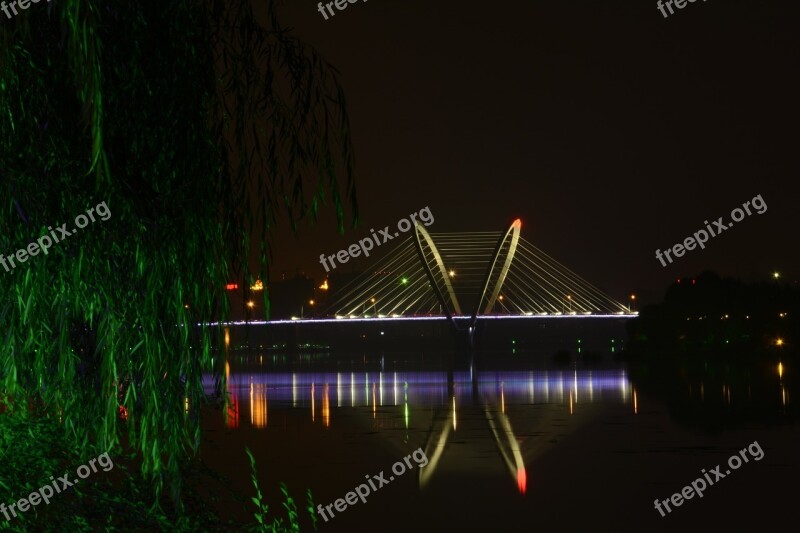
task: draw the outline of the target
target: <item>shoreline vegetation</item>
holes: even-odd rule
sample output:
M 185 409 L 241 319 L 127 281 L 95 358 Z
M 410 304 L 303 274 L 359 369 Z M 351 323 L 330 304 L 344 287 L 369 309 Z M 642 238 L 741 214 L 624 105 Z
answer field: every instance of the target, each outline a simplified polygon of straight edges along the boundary
M 629 324 L 629 340 L 621 356 L 630 366 L 630 375 L 640 392 L 660 398 L 666 402 L 672 417 L 687 427 L 706 432 L 716 432 L 756 424 L 764 426 L 792 424 L 796 416 L 787 395 L 800 384 L 794 371 L 798 362 L 798 344 L 800 325 L 800 289 L 778 281 L 748 283 L 721 277 L 712 272 L 705 272 L 694 278 L 683 278 L 668 286 L 662 303 L 643 308 L 639 317 Z
M 225 362 L 214 350 L 223 348 L 221 327 L 190 327 L 225 320 L 231 315 L 226 285 L 231 279 L 266 280 L 272 260 L 270 236 L 275 226 L 299 227 L 325 217 L 340 232 L 358 220 L 354 153 L 344 91 L 337 69 L 278 21 L 276 1 L 211 0 L 156 3 L 59 0 L 4 22 L 0 50 L 0 189 L 0 250 L 12 250 L 38 236 L 50 225 L 101 199 L 114 216 L 79 238 L 66 239 L 33 260 L 0 276 L 0 439 L 5 459 L 0 464 L 0 498 L 7 503 L 31 493 L 52 473 L 67 471 L 104 451 L 114 458 L 115 470 L 69 489 L 58 501 L 27 511 L 23 525 L 0 522 L 0 527 L 68 531 L 116 529 L 213 530 L 215 522 L 196 482 L 214 474 L 203 469 L 199 458 L 204 438 L 200 414 L 209 406 L 202 375 L 212 375 L 218 397 L 225 401 Z M 256 511 L 249 494 L 233 495 L 247 504 L 250 522 Z M 269 501 L 281 499 L 270 485 L 264 489 Z M 263 307 L 269 310 L 269 294 L 263 291 Z
M 133 452 L 113 456 L 114 468 L 63 491 L 47 505 L 39 505 L 9 521 L 0 516 L 0 531 L 20 532 L 35 531 L 174 531 L 185 532 L 208 531 L 297 531 L 302 524 L 303 531 L 316 530 L 316 515 L 310 489 L 305 492 L 307 503 L 304 513 L 298 513 L 294 501 L 285 484 L 280 483 L 280 493 L 270 490 L 270 497 L 283 499 L 270 506 L 257 481 L 255 459 L 247 448 L 237 452 L 246 453 L 252 470 L 252 491 L 241 495 L 229 488 L 225 494 L 212 494 L 197 488 L 211 484 L 217 488 L 227 488 L 232 483 L 207 467 L 199 456 L 191 457 L 182 464 L 180 474 L 183 480 L 182 509 L 177 513 L 168 494 L 162 493 L 158 499 L 151 483 L 141 472 L 141 462 Z M 3 465 L 3 475 L 0 479 L 0 502 L 11 503 L 31 493 L 53 473 L 69 471 L 86 460 L 62 436 L 63 429 L 56 418 L 29 408 L 15 406 L 6 397 L 0 400 L 0 461 Z M 221 506 L 236 506 L 229 516 L 221 516 L 213 511 Z M 210 406 L 222 418 L 222 406 Z M 249 521 L 241 520 L 245 516 L 251 517 Z
M 764 361 L 779 358 L 797 359 L 800 324 L 800 289 L 778 281 L 747 283 L 729 278 L 722 278 L 714 272 L 705 272 L 694 278 L 683 278 L 668 286 L 662 303 L 644 307 L 637 318 L 628 323 L 629 341 L 625 352 L 628 360 L 650 360 L 687 357 L 691 354 L 721 360 Z

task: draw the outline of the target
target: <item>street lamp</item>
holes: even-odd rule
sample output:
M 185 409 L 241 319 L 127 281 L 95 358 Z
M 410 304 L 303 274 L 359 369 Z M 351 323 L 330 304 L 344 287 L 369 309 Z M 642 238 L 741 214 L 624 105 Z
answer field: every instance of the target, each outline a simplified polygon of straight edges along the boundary
M 632 312 L 634 304 L 636 299 L 636 295 L 631 293 L 630 298 L 631 303 L 629 307 L 629 312 Z
M 776 271 L 772 274 L 773 279 L 778 280 L 780 277 L 780 273 Z
M 300 317 L 300 319 L 303 319 L 304 315 L 304 306 L 305 305 L 301 304 Z M 315 301 L 312 299 L 308 301 L 308 303 L 312 308 L 312 317 L 313 315 L 313 306 L 315 305 Z

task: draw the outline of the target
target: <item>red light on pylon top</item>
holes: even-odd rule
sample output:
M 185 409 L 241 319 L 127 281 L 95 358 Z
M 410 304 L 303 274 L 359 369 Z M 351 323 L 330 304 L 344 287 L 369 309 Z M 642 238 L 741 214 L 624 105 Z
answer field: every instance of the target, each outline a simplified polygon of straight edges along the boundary
M 527 477 L 525 467 L 517 469 L 517 481 L 519 492 L 524 495 L 526 491 L 527 485 Z
M 516 218 L 512 224 L 512 228 L 513 227 L 518 229 L 521 228 L 522 222 L 520 218 Z

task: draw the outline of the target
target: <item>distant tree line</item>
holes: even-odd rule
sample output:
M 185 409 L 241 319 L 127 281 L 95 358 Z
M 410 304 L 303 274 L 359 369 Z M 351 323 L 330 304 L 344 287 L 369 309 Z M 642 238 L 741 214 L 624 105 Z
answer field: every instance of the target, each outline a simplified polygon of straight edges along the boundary
M 626 351 L 630 357 L 658 357 L 694 354 L 760 358 L 776 356 L 797 357 L 800 338 L 800 289 L 787 283 L 769 282 L 746 283 L 735 279 L 723 278 L 712 272 L 705 272 L 695 278 L 683 278 L 670 285 L 667 289 L 662 303 L 645 307 L 637 318 L 629 323 L 630 342 Z

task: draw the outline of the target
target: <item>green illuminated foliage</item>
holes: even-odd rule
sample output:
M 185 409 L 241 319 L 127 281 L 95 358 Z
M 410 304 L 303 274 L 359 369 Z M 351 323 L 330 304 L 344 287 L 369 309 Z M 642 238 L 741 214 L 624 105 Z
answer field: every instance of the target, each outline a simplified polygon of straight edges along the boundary
M 12 410 L 57 419 L 69 441 L 86 457 L 92 449 L 132 448 L 159 496 L 166 488 L 180 509 L 180 464 L 200 444 L 199 408 L 205 400 L 201 380 L 204 371 L 214 375 L 218 394 L 224 391 L 224 358 L 218 353 L 219 331 L 194 325 L 227 316 L 224 283 L 242 276 L 268 278 L 268 232 L 285 212 L 292 226 L 307 218 L 316 218 L 320 205 L 331 201 L 341 232 L 348 203 L 357 221 L 350 133 L 342 92 L 334 69 L 280 26 L 271 0 L 261 4 L 264 13 L 254 13 L 249 0 L 153 1 L 62 0 L 36 4 L 2 26 L 0 36 L 0 252 L 7 256 L 59 225 L 105 200 L 112 217 L 92 224 L 8 273 L 0 266 L 0 394 Z

